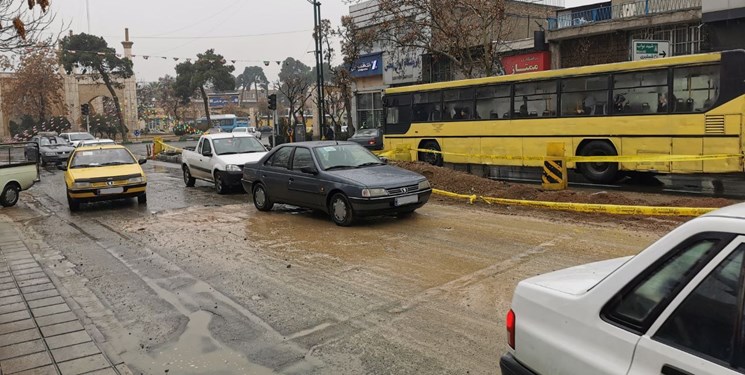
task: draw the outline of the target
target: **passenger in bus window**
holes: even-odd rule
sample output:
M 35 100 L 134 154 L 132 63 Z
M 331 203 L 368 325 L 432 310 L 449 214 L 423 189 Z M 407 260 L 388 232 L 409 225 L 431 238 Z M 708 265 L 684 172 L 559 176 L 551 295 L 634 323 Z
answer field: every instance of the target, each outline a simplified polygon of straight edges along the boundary
M 667 113 L 668 111 L 668 105 L 667 96 L 663 93 L 659 93 L 658 96 L 658 101 L 657 112 L 660 113 Z
M 523 103 L 520 107 L 519 111 L 520 117 L 528 117 L 529 113 L 528 112 L 528 98 L 527 96 L 523 96 Z
M 442 116 L 441 106 L 438 104 L 436 105 L 435 105 L 434 109 L 431 113 L 429 117 L 429 120 L 432 121 L 440 121 Z

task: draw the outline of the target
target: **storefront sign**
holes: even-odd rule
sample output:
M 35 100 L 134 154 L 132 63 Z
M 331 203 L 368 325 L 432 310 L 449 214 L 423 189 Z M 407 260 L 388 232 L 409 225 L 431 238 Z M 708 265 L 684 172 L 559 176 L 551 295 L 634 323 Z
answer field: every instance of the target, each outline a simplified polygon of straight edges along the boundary
M 352 76 L 357 78 L 364 77 L 369 77 L 383 74 L 382 52 L 374 54 L 362 56 L 356 61 L 352 65 L 350 71 Z
M 549 70 L 551 65 L 551 57 L 550 52 L 542 51 L 543 52 L 538 52 L 505 57 L 501 60 L 506 74 L 515 74 L 533 72 L 538 71 Z
M 209 107 L 219 108 L 227 106 L 230 103 L 235 105 L 239 105 L 239 95 L 226 95 L 222 96 L 215 96 L 209 97 Z
M 409 54 L 401 56 L 397 56 L 392 54 L 386 53 L 384 57 L 385 66 L 383 76 L 384 74 L 384 84 L 391 85 L 405 83 L 411 83 L 418 82 L 421 77 L 422 65 L 421 54 Z

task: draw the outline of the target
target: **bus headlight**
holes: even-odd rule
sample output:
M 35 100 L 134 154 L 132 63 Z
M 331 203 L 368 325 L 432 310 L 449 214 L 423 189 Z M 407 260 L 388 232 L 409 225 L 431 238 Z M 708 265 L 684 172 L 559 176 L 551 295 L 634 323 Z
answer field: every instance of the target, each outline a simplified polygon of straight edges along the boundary
M 427 180 L 423 180 L 425 181 L 420 182 L 418 186 L 419 191 L 420 190 L 424 190 L 432 188 L 431 187 L 430 182 Z
M 73 188 L 76 189 L 80 189 L 92 187 L 90 182 L 74 182 L 73 184 Z
M 386 189 L 380 188 L 375 188 L 371 189 L 365 188 L 366 189 L 362 189 L 362 197 L 367 197 L 365 198 L 373 197 L 377 197 L 384 196 L 388 195 Z
M 231 172 L 240 172 L 243 170 L 237 165 L 227 165 L 226 167 L 226 171 Z

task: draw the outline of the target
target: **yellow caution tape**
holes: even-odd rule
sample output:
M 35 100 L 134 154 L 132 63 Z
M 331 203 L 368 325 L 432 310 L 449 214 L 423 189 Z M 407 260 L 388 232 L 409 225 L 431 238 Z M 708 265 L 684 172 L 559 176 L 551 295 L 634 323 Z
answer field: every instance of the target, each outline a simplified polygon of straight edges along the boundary
M 743 154 L 723 154 L 701 155 L 666 155 L 659 154 L 655 155 L 635 155 L 613 156 L 571 156 L 563 158 L 566 162 L 635 162 L 639 163 L 646 162 L 669 162 L 692 161 L 720 160 L 734 158 L 743 158 Z M 548 158 L 545 156 L 523 156 L 501 155 L 474 154 L 447 152 L 427 149 L 412 149 L 417 152 L 424 152 L 445 155 L 461 156 L 463 157 L 489 159 L 506 160 L 519 160 L 542 161 Z
M 184 150 L 181 148 L 175 147 L 167 144 L 161 141 L 156 139 L 154 141 L 154 145 L 159 146 L 154 148 L 154 154 L 158 154 L 162 152 L 167 152 L 180 153 Z
M 597 213 L 619 215 L 662 216 L 673 216 L 696 217 L 716 210 L 716 208 L 665 207 L 653 206 L 641 206 L 577 203 L 559 202 L 537 201 L 510 199 L 485 197 L 481 196 L 458 194 L 437 189 L 433 189 L 434 194 L 445 196 L 453 198 L 467 199 L 471 205 L 479 198 L 489 204 L 497 204 L 519 206 L 545 208 L 557 210 L 590 213 Z

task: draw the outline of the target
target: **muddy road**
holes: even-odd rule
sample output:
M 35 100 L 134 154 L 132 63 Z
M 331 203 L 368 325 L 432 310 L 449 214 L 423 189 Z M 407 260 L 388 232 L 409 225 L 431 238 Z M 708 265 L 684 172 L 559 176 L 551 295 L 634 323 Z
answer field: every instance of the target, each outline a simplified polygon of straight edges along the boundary
M 138 205 L 135 200 L 86 205 L 75 215 L 67 210 L 62 172 L 47 170 L 17 208 L 1 210 L 17 224 L 32 247 L 32 251 L 74 304 L 98 343 L 115 363 L 125 362 L 134 374 L 272 374 L 498 374 L 498 361 L 506 346 L 504 320 L 516 282 L 528 276 L 591 261 L 634 254 L 665 233 L 659 230 L 629 230 L 612 221 L 596 224 L 564 220 L 562 212 L 536 218 L 525 214 L 503 215 L 461 205 L 432 202 L 407 219 L 377 218 L 347 229 L 335 226 L 326 216 L 282 206 L 266 214 L 256 211 L 245 193 L 218 196 L 207 183 L 198 182 L 196 188 L 185 188 L 177 166 L 149 161 L 144 167 L 149 179 L 147 207 Z

